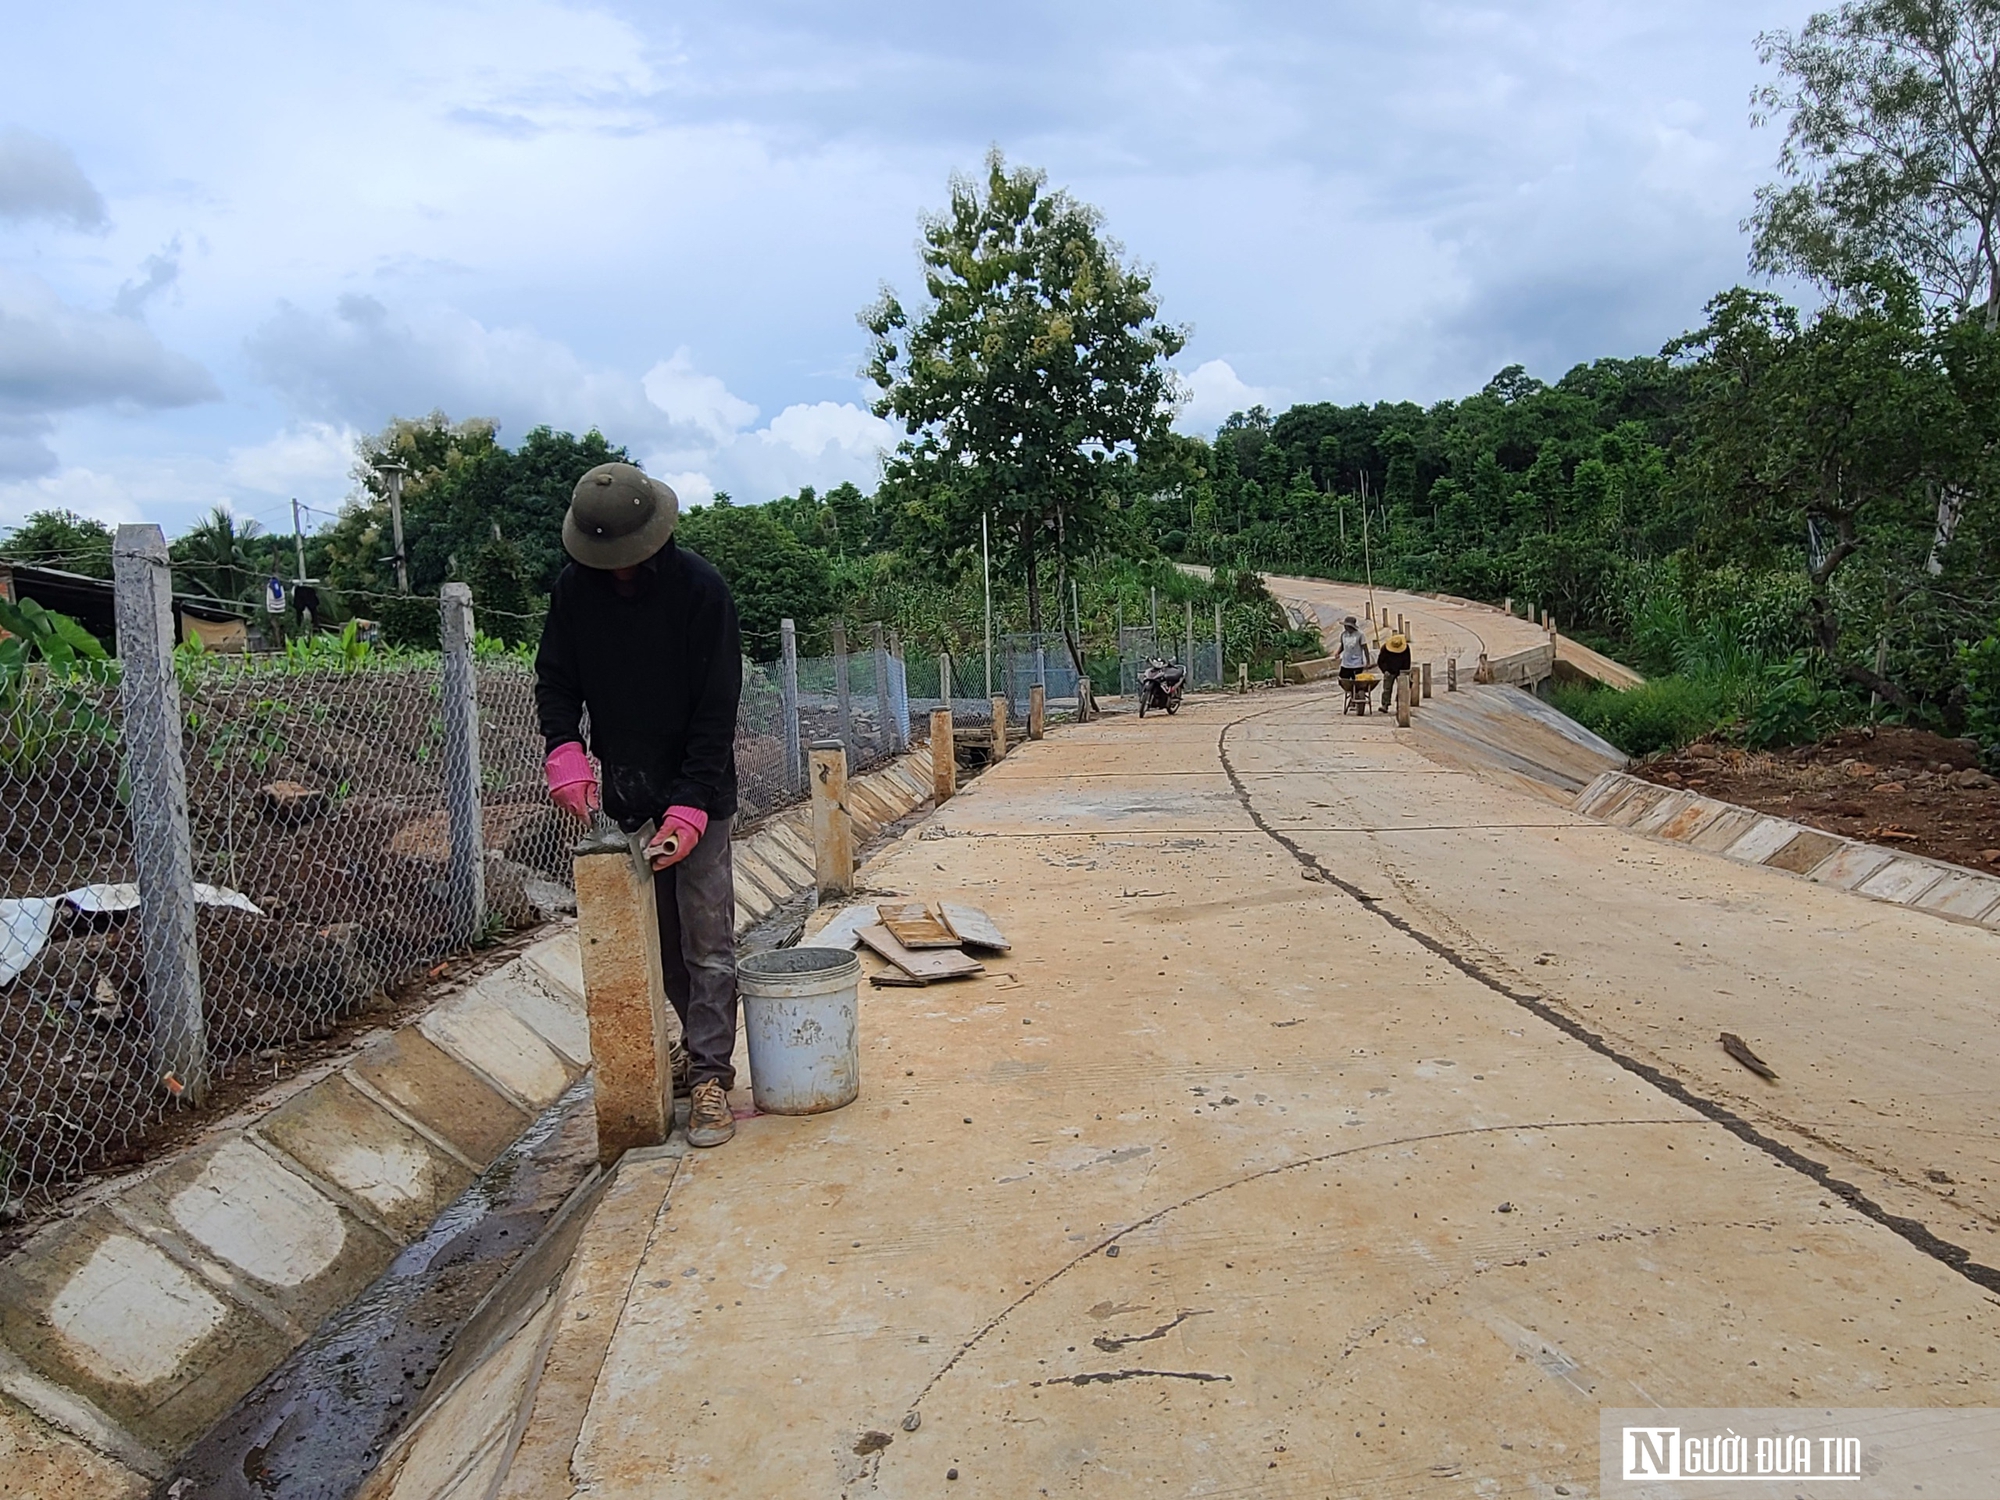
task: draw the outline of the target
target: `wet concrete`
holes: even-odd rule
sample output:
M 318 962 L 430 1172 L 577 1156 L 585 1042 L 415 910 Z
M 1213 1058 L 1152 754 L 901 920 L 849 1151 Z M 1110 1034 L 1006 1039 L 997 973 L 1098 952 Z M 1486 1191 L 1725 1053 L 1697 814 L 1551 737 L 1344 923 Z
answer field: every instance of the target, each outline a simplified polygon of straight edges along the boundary
M 383 1275 L 330 1319 L 196 1444 L 154 1493 L 168 1500 L 343 1500 L 353 1494 L 424 1397 L 433 1376 L 452 1351 L 459 1330 L 597 1164 L 591 1082 L 585 1078 L 549 1107 L 419 1238 L 403 1249 Z

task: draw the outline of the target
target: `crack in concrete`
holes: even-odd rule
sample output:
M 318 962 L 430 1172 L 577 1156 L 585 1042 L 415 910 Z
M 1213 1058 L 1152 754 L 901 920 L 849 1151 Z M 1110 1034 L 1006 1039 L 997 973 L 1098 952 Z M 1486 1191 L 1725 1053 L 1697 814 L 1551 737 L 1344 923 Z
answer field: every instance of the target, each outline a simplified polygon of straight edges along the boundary
M 1890 1212 L 1855 1185 L 1834 1176 L 1831 1169 L 1765 1133 L 1731 1109 L 1694 1091 L 1675 1077 L 1620 1050 L 1604 1037 L 1561 1011 L 1545 997 L 1516 989 L 1458 950 L 1436 938 L 1331 871 L 1265 819 L 1254 804 L 1228 753 L 1230 730 L 1293 705 L 1281 705 L 1224 724 L 1217 736 L 1217 754 L 1243 808 L 1260 830 L 1288 851 L 1302 867 L 1351 897 L 1365 909 L 1476 982 L 1525 1009 L 1782 1164 L 1797 1171 L 1929 1257 L 1990 1292 L 2000 1293 L 2000 1270 L 1973 1259 L 1970 1250 L 1941 1238 L 1922 1222 Z
M 1207 1315 L 1208 1309 L 1183 1311 L 1170 1321 L 1157 1327 L 1149 1333 L 1123 1338 L 1101 1335 L 1092 1340 L 1093 1346 L 1105 1353 L 1116 1353 L 1133 1344 L 1159 1340 L 1193 1316 Z
M 1044 1385 L 1068 1384 L 1079 1388 L 1094 1384 L 1110 1384 L 1138 1378 L 1156 1378 L 1186 1380 L 1202 1383 L 1227 1382 L 1233 1380 L 1232 1376 L 1225 1374 L 1144 1369 L 1126 1369 L 1117 1371 L 1080 1373 L 1075 1375 L 1054 1377 L 1044 1381 Z
M 1706 1119 L 1684 1117 L 1522 1122 L 1439 1131 L 1369 1142 L 1269 1166 L 1195 1192 L 1115 1231 L 1079 1253 L 1020 1294 L 962 1342 L 947 1361 L 929 1378 L 909 1405 L 913 1411 L 968 1354 L 1019 1309 L 1083 1263 L 1101 1254 L 1115 1254 L 1125 1237 L 1207 1199 L 1263 1179 L 1364 1154 L 1441 1141 L 1521 1132 L 1634 1126 L 1704 1127 Z

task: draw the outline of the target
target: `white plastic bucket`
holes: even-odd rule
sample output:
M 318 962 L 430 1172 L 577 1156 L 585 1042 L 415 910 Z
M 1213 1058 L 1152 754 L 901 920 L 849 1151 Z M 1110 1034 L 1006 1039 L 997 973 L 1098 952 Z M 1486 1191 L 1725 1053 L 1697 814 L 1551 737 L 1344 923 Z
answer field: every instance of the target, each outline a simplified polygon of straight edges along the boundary
M 744 1006 L 752 1089 L 759 1112 L 800 1116 L 836 1109 L 853 1101 L 859 1094 L 858 998 L 859 960 L 853 953 L 838 949 L 801 947 L 768 951 L 743 958 L 738 963 L 738 988 Z

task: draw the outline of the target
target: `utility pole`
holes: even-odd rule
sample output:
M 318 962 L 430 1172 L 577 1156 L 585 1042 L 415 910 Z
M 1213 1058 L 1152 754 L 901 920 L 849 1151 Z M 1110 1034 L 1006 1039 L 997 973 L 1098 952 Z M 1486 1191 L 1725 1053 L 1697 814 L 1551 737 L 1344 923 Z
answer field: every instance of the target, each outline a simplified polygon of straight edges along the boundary
M 291 503 L 297 564 L 297 574 L 294 583 L 303 583 L 306 579 L 306 569 L 303 546 L 300 503 L 294 498 Z
M 404 538 L 401 499 L 402 477 L 408 470 L 406 466 L 392 459 L 375 465 L 376 471 L 384 477 L 389 490 L 392 522 L 393 556 L 398 591 L 405 594 L 409 592 L 408 570 Z

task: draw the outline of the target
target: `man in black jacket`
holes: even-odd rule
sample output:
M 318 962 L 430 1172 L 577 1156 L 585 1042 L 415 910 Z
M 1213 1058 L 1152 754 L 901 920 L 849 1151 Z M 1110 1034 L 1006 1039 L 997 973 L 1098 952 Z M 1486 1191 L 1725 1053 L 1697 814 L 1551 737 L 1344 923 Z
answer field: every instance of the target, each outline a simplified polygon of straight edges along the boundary
M 585 820 L 599 806 L 599 790 L 585 754 L 581 720 L 588 711 L 590 747 L 602 769 L 602 809 L 629 832 L 652 820 L 659 831 L 646 850 L 653 865 L 665 987 L 684 1030 L 685 1051 L 675 1059 L 676 1092 L 691 1090 L 689 1143 L 718 1146 L 734 1135 L 726 1091 L 735 1085 L 732 1063 L 737 1017 L 730 832 L 738 801 L 733 741 L 742 682 L 738 616 L 727 583 L 710 563 L 673 542 L 679 504 L 672 489 L 630 464 L 610 463 L 593 468 L 577 483 L 563 528 L 564 546 L 573 560 L 557 579 L 536 660 L 538 714 L 548 753 L 547 778 L 553 800 Z

